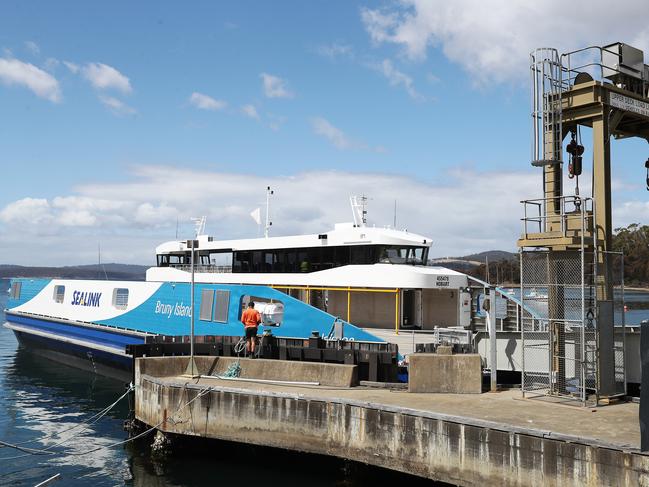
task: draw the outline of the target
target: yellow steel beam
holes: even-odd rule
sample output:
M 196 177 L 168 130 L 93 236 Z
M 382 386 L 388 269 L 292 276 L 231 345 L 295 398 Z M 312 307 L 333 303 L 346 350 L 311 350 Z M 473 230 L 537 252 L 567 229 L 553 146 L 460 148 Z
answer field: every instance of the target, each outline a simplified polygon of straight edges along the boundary
M 396 288 L 394 289 L 384 288 L 368 288 L 346 287 L 323 287 L 301 286 L 292 286 L 274 285 L 269 286 L 274 289 L 301 290 L 340 291 L 363 292 L 393 293 L 400 291 Z
M 395 295 L 395 334 L 398 335 L 399 331 L 399 291 L 397 288 Z
M 350 323 L 350 318 L 351 300 L 351 289 L 349 288 L 347 288 L 347 322 Z

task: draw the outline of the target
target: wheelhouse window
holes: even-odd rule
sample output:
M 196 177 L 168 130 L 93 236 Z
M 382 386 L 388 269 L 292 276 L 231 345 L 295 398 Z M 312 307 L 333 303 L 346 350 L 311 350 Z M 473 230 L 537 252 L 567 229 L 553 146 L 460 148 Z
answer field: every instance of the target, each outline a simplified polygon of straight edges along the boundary
M 54 286 L 54 291 L 53 298 L 56 303 L 62 303 L 64 302 L 65 290 L 65 286 L 61 285 L 58 285 Z
M 233 265 L 232 271 L 236 273 L 305 273 L 319 271 L 347 265 L 364 265 L 378 263 L 425 265 L 428 254 L 428 247 L 405 247 L 374 245 L 354 245 L 352 246 L 326 246 L 318 247 L 239 251 L 234 251 L 232 259 Z
M 190 257 L 189 253 L 185 254 L 157 254 L 157 267 L 166 267 L 180 265 L 190 265 Z
M 128 305 L 129 294 L 129 290 L 126 288 L 115 288 L 113 294 L 113 306 L 118 309 L 126 309 Z
M 406 247 L 386 246 L 381 248 L 379 260 L 379 263 L 401 264 L 420 265 L 425 265 L 427 260 L 428 248 L 426 247 Z

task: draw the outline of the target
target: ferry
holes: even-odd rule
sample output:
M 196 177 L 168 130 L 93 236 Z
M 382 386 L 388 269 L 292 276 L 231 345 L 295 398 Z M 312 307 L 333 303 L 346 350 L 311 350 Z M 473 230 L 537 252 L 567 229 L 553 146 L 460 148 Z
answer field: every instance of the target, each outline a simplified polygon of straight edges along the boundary
M 42 279 L 12 279 L 4 326 L 12 330 L 24 346 L 34 348 L 53 359 L 83 367 L 129 370 L 132 358 L 125 350 L 126 345 L 143 343 L 150 335 L 185 336 L 190 334 L 193 290 L 195 335 L 241 336 L 244 332 L 239 317 L 249 301 L 254 301 L 263 318 L 259 332 L 269 329 L 278 337 L 308 338 L 314 330 L 327 337 L 336 321 L 344 323 L 342 340 L 383 341 L 381 330 L 417 329 L 432 330 L 437 327 L 468 327 L 471 321 L 471 297 L 467 275 L 449 269 L 426 265 L 432 242 L 430 238 L 403 230 L 367 225 L 365 205 L 352 197 L 353 222 L 338 224 L 331 230 L 319 234 L 272 237 L 232 240 L 219 240 L 204 233 L 205 219 L 199 222 L 196 239 L 168 241 L 156 248 L 156 266 L 147 270 L 145 282 L 94 280 Z

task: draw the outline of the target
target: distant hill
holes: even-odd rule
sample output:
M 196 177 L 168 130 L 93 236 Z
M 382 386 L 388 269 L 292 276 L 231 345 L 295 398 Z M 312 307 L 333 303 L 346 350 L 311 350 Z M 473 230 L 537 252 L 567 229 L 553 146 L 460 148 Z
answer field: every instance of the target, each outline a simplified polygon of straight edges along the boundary
M 477 266 L 485 263 L 486 257 L 491 262 L 509 261 L 518 259 L 518 254 L 506 251 L 498 250 L 491 250 L 459 257 L 442 257 L 430 259 L 429 263 L 440 264 L 449 263 L 468 266 Z
M 489 280 L 495 283 L 501 284 L 506 283 L 510 284 L 518 282 L 519 278 L 518 259 L 519 254 L 500 250 L 492 250 L 459 257 L 451 257 L 437 258 L 429 260 L 430 265 L 442 266 L 450 269 L 468 274 L 483 280 Z M 488 258 L 489 268 L 488 279 L 485 263 L 486 258 Z
M 41 278 L 84 279 L 134 280 L 144 280 L 146 271 L 149 266 L 109 263 L 100 266 L 96 264 L 88 265 L 56 267 L 21 266 L 0 264 L 0 278 L 18 277 Z

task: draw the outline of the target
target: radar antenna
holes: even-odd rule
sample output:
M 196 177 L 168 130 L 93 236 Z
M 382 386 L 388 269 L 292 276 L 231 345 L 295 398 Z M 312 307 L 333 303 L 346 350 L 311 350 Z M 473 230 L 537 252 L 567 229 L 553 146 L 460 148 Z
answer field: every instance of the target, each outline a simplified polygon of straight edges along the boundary
M 195 224 L 196 238 L 200 236 L 205 234 L 206 216 L 203 216 L 199 218 L 191 218 L 191 221 Z
M 272 190 L 270 186 L 267 186 L 266 195 L 266 210 L 265 229 L 264 234 L 265 238 L 269 238 L 269 230 L 272 225 L 272 221 L 270 219 L 270 196 L 274 195 L 274 191 Z
M 358 227 L 362 227 L 366 226 L 367 220 L 367 205 L 368 197 L 364 195 L 359 196 L 355 195 L 350 196 L 350 203 L 351 205 L 354 223 L 354 226 Z

